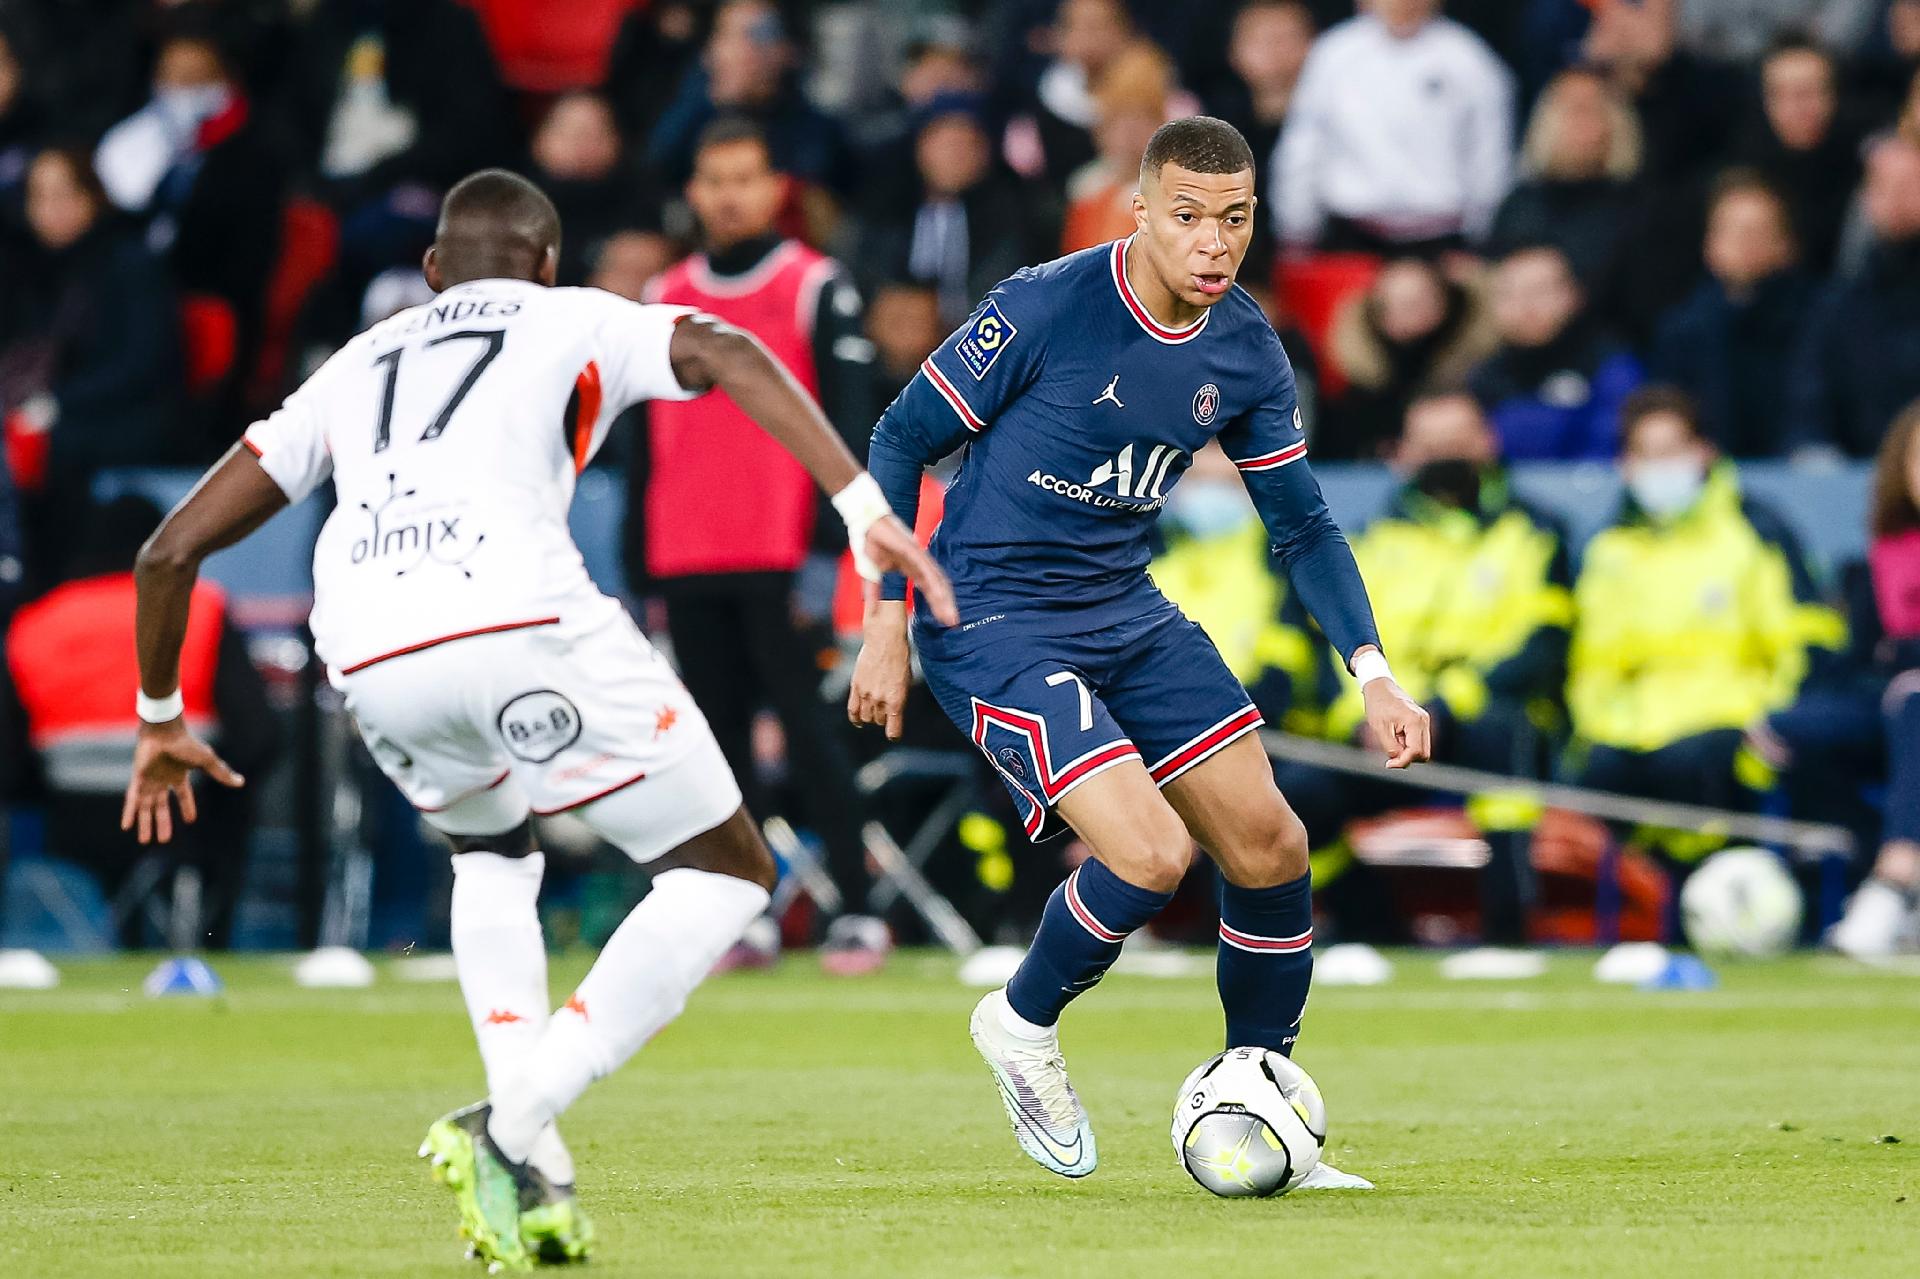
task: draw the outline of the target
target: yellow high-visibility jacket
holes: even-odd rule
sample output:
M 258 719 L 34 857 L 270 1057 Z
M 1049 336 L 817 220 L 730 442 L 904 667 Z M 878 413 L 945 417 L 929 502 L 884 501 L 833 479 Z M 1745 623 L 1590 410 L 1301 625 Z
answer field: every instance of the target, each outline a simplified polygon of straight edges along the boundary
M 1696 506 L 1669 521 L 1654 521 L 1629 501 L 1616 523 L 1596 536 L 1586 550 L 1575 590 L 1575 617 L 1567 696 L 1575 735 L 1589 743 L 1646 752 L 1705 731 L 1744 727 L 1761 714 L 1791 702 L 1807 672 L 1810 648 L 1837 649 L 1845 643 L 1845 626 L 1837 612 L 1819 602 L 1794 536 L 1776 515 L 1742 499 L 1734 468 L 1724 462 L 1715 467 Z
M 1316 732 L 1324 705 L 1317 643 L 1308 637 L 1304 614 L 1292 600 L 1289 588 L 1273 561 L 1267 535 L 1259 520 L 1250 514 L 1248 520 L 1231 532 L 1204 539 L 1174 534 L 1166 551 L 1149 564 L 1149 573 L 1161 591 L 1208 634 L 1231 672 L 1248 688 L 1272 724 L 1298 732 Z
M 1355 538 L 1353 550 L 1373 604 L 1383 648 L 1402 687 L 1418 702 L 1443 697 L 1451 714 L 1466 721 L 1479 717 L 1491 696 L 1521 703 L 1555 702 L 1564 679 L 1567 628 L 1571 619 L 1570 572 L 1564 537 L 1551 519 L 1511 497 L 1504 477 L 1496 474 L 1483 481 L 1479 511 L 1441 505 L 1410 487 L 1400 492 L 1387 512 Z M 1342 669 L 1342 692 L 1328 715 L 1328 734 L 1345 738 L 1359 725 L 1365 712 L 1358 687 Z

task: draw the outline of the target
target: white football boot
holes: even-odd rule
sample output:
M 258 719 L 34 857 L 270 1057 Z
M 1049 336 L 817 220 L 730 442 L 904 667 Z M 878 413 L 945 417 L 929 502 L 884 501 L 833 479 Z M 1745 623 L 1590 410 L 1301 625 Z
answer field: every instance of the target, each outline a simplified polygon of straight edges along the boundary
M 1372 1190 L 1376 1188 L 1372 1182 L 1362 1177 L 1342 1172 L 1322 1161 L 1295 1187 L 1294 1191 L 1319 1190 Z
M 1096 1143 L 1088 1117 L 1069 1081 L 1055 1030 L 1039 1041 L 1009 1032 L 1002 1018 L 1008 1007 L 1004 989 L 986 995 L 973 1010 L 970 1029 L 973 1042 L 993 1073 L 1020 1149 L 1050 1171 L 1073 1179 L 1092 1174 L 1097 1165 Z
M 1829 946 L 1847 956 L 1858 959 L 1883 958 L 1895 952 L 1903 928 L 1912 912 L 1905 897 L 1898 889 L 1878 878 L 1867 878 L 1856 891 L 1848 903 L 1842 919 L 1829 930 L 1826 940 Z

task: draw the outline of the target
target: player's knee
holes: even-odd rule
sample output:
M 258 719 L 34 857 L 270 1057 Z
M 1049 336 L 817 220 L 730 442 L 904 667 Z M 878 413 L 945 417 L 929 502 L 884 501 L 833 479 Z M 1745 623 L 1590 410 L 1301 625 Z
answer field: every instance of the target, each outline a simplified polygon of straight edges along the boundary
M 1292 881 L 1309 869 L 1309 841 L 1305 826 L 1297 815 L 1285 804 L 1276 802 L 1265 806 L 1250 816 L 1229 855 L 1222 858 L 1224 868 L 1233 882 L 1249 888 L 1268 887 Z
M 743 806 L 725 822 L 687 842 L 659 861 L 658 866 L 662 870 L 682 867 L 727 875 L 754 883 L 771 893 L 778 880 L 778 868 L 758 829 Z
M 1176 891 L 1191 864 L 1194 847 L 1191 837 L 1179 819 L 1169 810 L 1164 821 L 1153 822 L 1121 846 L 1098 850 L 1108 867 L 1127 882 L 1153 892 L 1170 893 Z

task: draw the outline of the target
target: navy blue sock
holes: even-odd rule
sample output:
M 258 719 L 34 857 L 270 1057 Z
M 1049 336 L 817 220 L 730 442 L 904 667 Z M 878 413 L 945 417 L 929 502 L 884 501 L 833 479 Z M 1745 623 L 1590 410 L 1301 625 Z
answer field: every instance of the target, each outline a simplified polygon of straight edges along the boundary
M 1055 1024 L 1067 1003 L 1098 982 L 1117 957 L 1126 936 L 1165 908 L 1173 894 L 1155 892 L 1127 883 L 1098 861 L 1089 859 L 1050 895 L 1037 935 L 1007 989 L 1008 1003 L 1021 1018 L 1045 1027 Z
M 1220 939 L 1217 962 L 1217 984 L 1226 1022 L 1227 1047 L 1259 1046 L 1290 1055 L 1298 1033 L 1312 974 L 1312 927 L 1310 874 L 1304 874 L 1294 881 L 1262 889 L 1240 888 L 1220 878 Z

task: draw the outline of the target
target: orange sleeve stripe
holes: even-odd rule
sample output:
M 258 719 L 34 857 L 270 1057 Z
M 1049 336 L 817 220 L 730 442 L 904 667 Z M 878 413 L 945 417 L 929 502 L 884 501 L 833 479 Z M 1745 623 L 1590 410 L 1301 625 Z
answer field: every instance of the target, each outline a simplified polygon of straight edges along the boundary
M 594 425 L 597 421 L 602 403 L 601 377 L 597 362 L 589 361 L 577 378 L 575 387 L 576 411 L 572 432 L 574 467 L 577 475 L 584 471 L 590 457 Z

